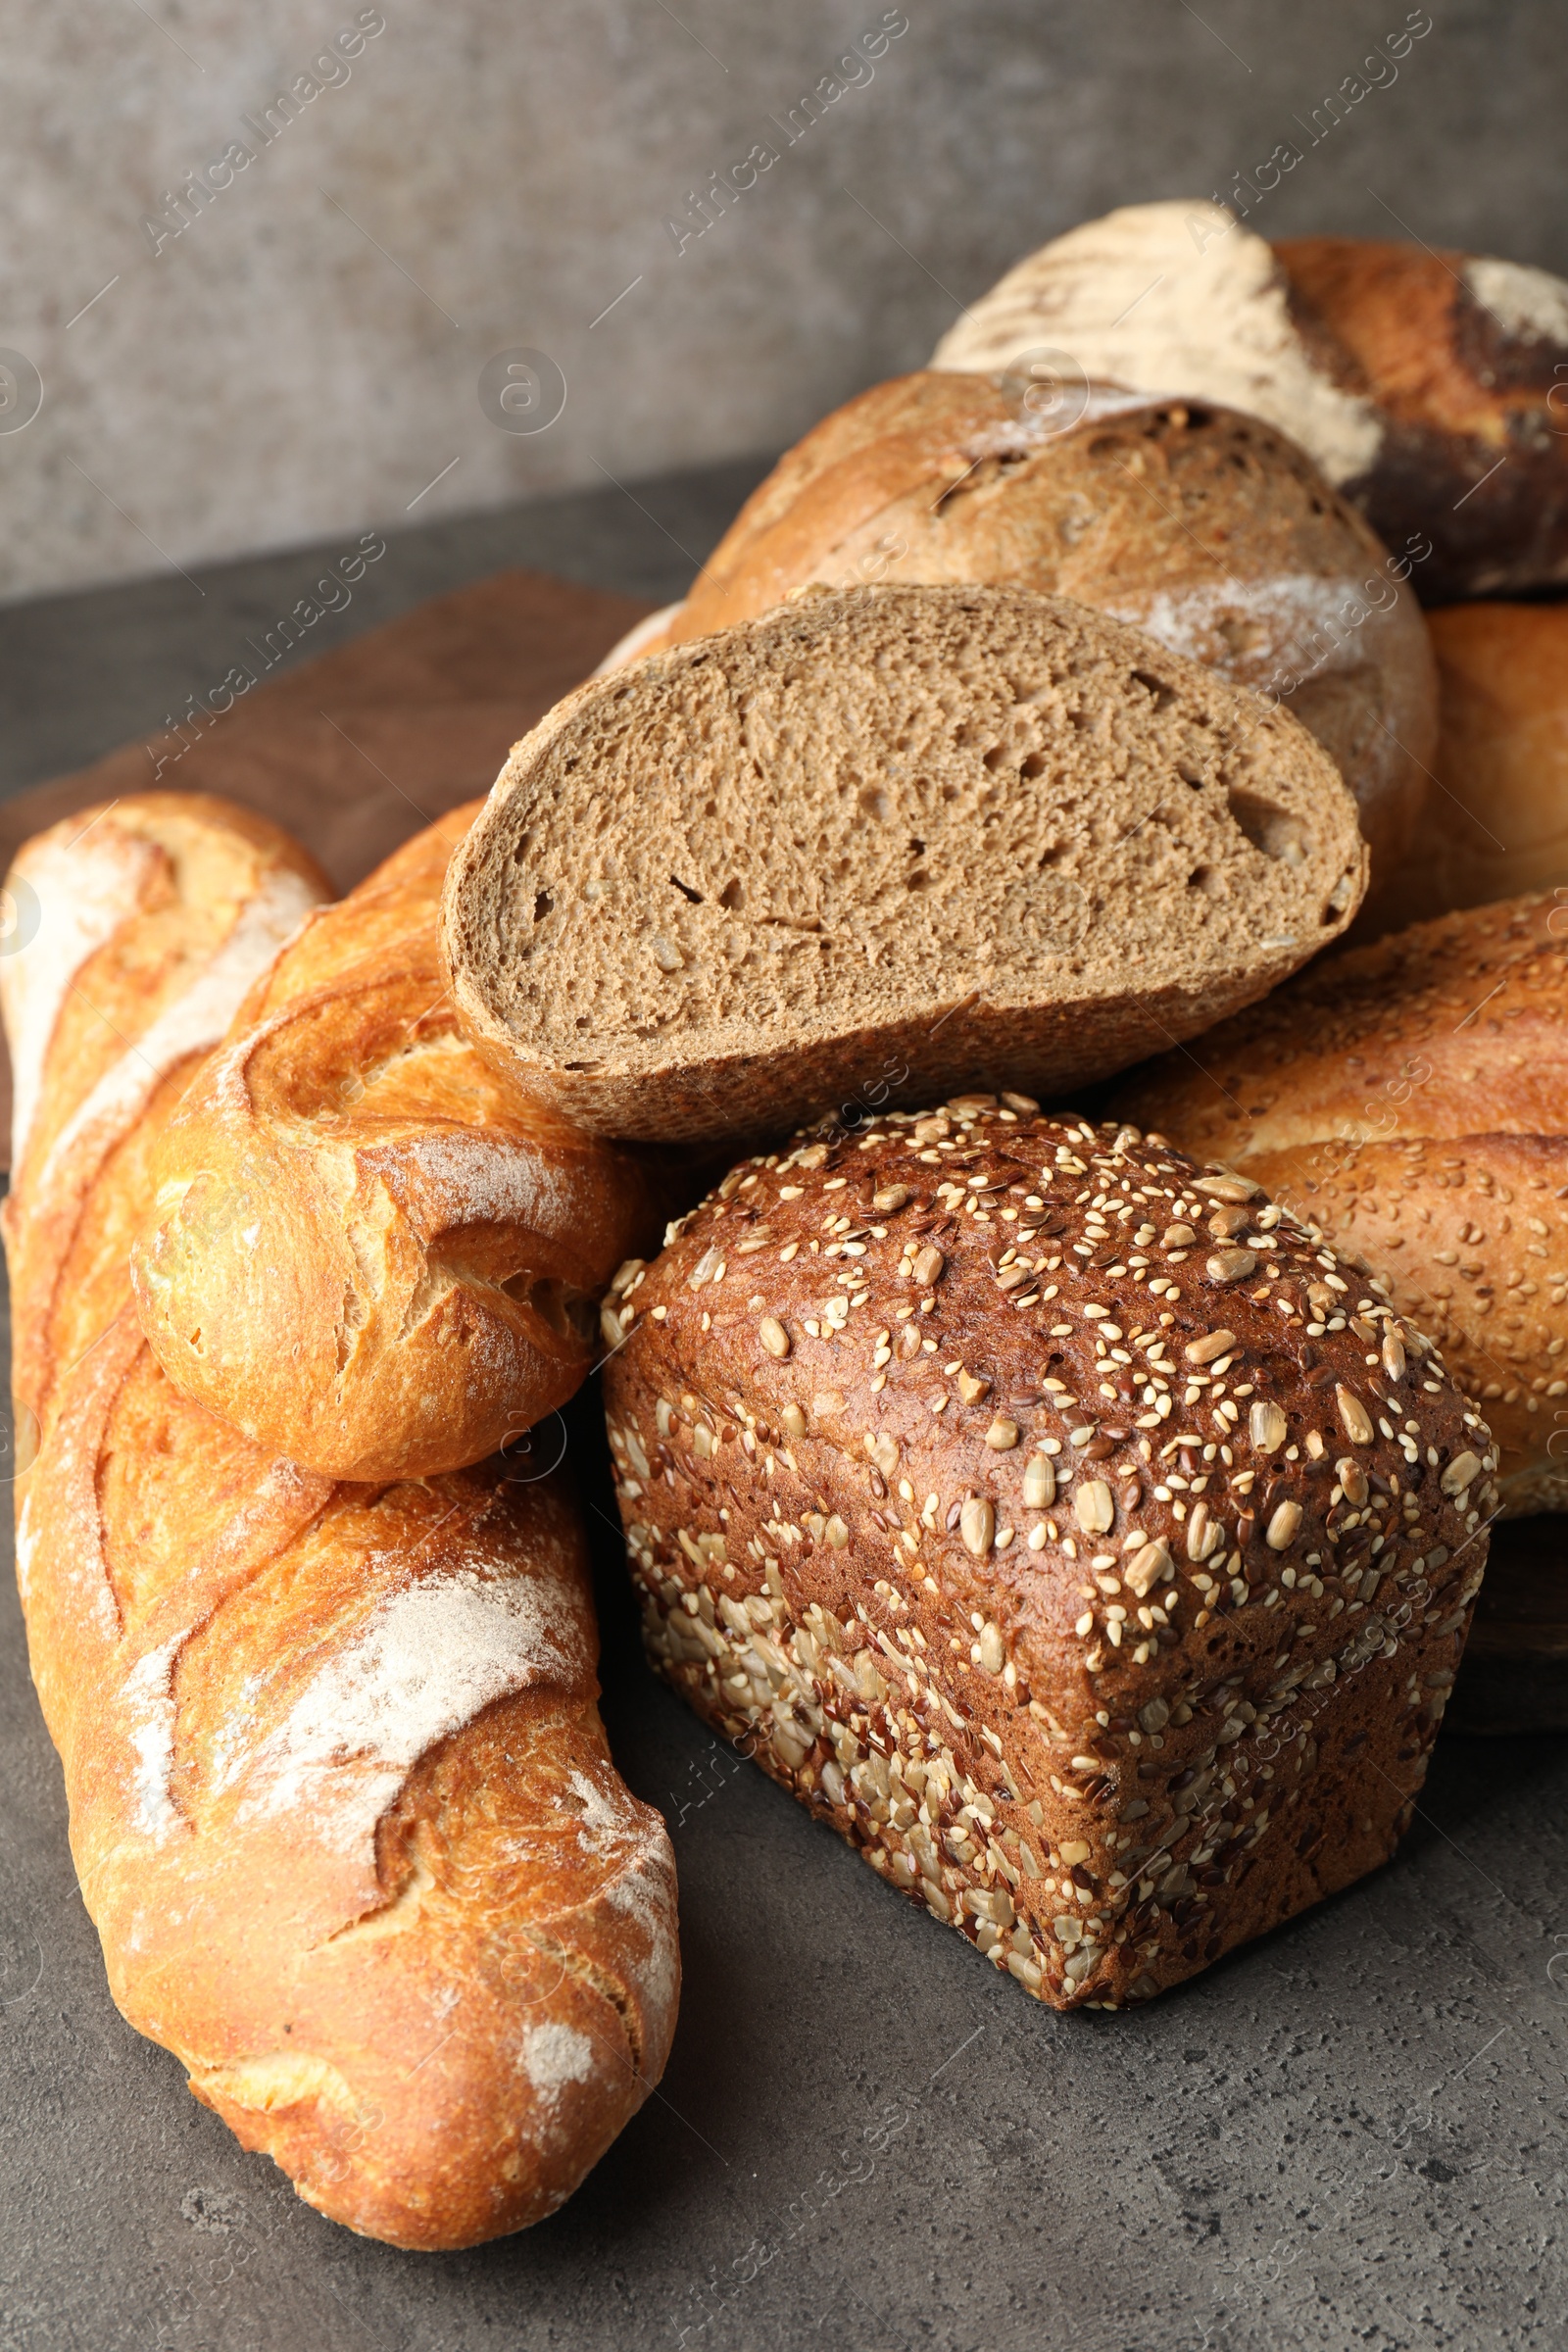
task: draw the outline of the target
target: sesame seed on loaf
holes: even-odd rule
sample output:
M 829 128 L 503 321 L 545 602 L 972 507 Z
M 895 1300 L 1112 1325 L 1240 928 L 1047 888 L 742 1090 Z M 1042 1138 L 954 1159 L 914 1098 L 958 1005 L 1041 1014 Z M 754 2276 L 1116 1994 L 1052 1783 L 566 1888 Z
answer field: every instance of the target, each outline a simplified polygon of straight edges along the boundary
M 1204 1039 L 1198 1055 L 1168 1055 L 1129 1082 L 1115 1107 L 1185 1146 L 1242 1168 L 1341 1246 L 1359 1252 L 1385 1276 L 1393 1303 L 1444 1346 L 1455 1378 L 1486 1409 L 1498 1446 L 1501 1507 L 1512 1516 L 1568 1506 L 1568 940 L 1556 898 L 1542 893 L 1456 912 L 1333 958 Z
M 450 869 L 445 937 L 457 1004 L 473 1036 L 542 1097 L 598 1133 L 659 1138 L 749 1136 L 832 1110 L 856 1085 L 903 1063 L 910 1100 L 965 1083 L 1057 1087 L 1111 1072 L 1259 996 L 1346 928 L 1366 883 L 1353 804 L 1330 759 L 1292 716 L 1088 608 L 1007 588 L 910 586 L 820 594 L 578 689 L 518 747 Z
M 837 1131 L 742 1163 L 670 1235 L 659 1259 L 622 1268 L 607 1315 L 606 1404 L 627 1543 L 654 1661 L 702 1714 L 859 1848 L 876 1869 L 1054 2006 L 1117 2006 L 1152 1995 L 1386 1860 L 1411 1816 L 1482 1576 L 1494 1463 L 1489 1432 L 1429 1347 L 1367 1281 L 1243 1181 L 1118 1128 L 1041 1116 L 1026 1099 L 968 1096 L 856 1137 Z

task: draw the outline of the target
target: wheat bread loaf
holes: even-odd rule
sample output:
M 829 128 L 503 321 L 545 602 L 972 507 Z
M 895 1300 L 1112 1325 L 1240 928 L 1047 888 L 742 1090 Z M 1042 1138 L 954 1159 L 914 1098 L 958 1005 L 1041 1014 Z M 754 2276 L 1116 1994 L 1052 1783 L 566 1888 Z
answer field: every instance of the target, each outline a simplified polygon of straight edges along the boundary
M 1442 1344 L 1455 1378 L 1483 1405 L 1499 1449 L 1498 1493 L 1504 1512 L 1518 1514 L 1568 1507 L 1568 931 L 1555 899 L 1541 895 L 1460 911 L 1338 955 L 1260 1004 L 1129 1081 L 1115 1106 L 1192 1152 L 1236 1167 L 1271 1190 L 1342 1249 L 1358 1252 L 1385 1278 L 1394 1303 Z
M 153 1149 L 193 1040 L 220 1037 L 284 911 L 282 879 L 317 897 L 307 860 L 241 809 L 156 794 L 24 850 L 9 890 L 30 876 L 46 918 L 5 976 L 5 1014 L 27 1115 L 5 1233 L 18 1293 L 16 1401 L 37 1438 L 17 1488 L 17 1562 L 34 1682 L 66 1777 L 74 1866 L 120 2009 L 136 2029 L 167 2046 L 246 2147 L 272 2155 L 310 2203 L 355 2230 L 418 2250 L 472 2244 L 555 2211 L 647 2094 L 666 2056 L 679 1985 L 672 1862 L 662 1823 L 615 1775 L 596 1709 L 595 1632 L 580 1522 L 559 1483 L 518 1484 L 504 1462 L 444 1478 L 347 1486 L 265 1453 L 167 1382 L 136 1327 L 125 1265 L 130 1237 L 151 1206 Z
M 488 1065 L 464 1036 L 440 964 L 438 914 L 447 863 L 479 804 L 470 804 L 414 838 L 345 899 L 318 913 L 237 1010 L 230 1032 L 162 1131 L 156 1157 L 157 1198 L 130 1260 L 142 1327 L 169 1378 L 263 1446 L 326 1475 L 363 1480 L 429 1475 L 481 1460 L 561 1405 L 582 1382 L 598 1345 L 598 1298 L 649 1216 L 649 1188 L 634 1162 L 520 1093 L 504 1067 Z
M 757 616 L 810 581 L 842 587 L 876 581 L 1011 584 L 1072 599 L 1112 614 L 1241 684 L 1279 696 L 1329 750 L 1354 796 L 1377 888 L 1396 866 L 1414 835 L 1436 738 L 1436 686 L 1426 628 L 1407 574 L 1298 447 L 1259 418 L 1196 401 L 1157 401 L 1105 386 L 1058 387 L 1049 402 L 1027 375 L 983 377 L 929 370 L 871 387 L 808 433 L 752 497 L 662 630 L 656 614 L 626 641 L 622 660 Z
M 660 1258 L 616 1277 L 620 1346 L 605 1368 L 606 1405 L 629 1557 L 653 1660 L 701 1714 L 856 1845 L 879 1872 L 1054 2006 L 1120 2006 L 1157 1992 L 1384 1861 L 1412 1814 L 1484 1567 L 1494 1457 L 1482 1416 L 1368 1280 L 1243 1182 L 1138 1136 L 968 1094 L 922 1117 L 891 1116 L 858 1137 L 841 1129 L 743 1162 L 672 1233 Z
M 1406 242 L 1316 236 L 1270 244 L 1221 205 L 1176 200 L 1127 207 L 1074 228 L 1027 257 L 968 310 L 939 345 L 932 366 L 968 372 L 1007 368 L 1028 353 L 1050 352 L 1057 368 L 1166 394 L 1190 393 L 1256 413 L 1296 439 L 1396 551 L 1430 543 L 1412 577 L 1425 602 L 1542 588 L 1568 579 L 1568 456 L 1561 370 L 1568 366 L 1568 282 L 1537 268 Z
M 1440 685 L 1440 729 L 1431 788 L 1410 854 L 1362 918 L 1372 915 L 1387 929 L 1540 889 L 1561 888 L 1568 899 L 1568 605 L 1498 602 L 1454 604 L 1429 615 Z
M 450 866 L 444 933 L 456 1005 L 476 1042 L 543 1100 L 605 1135 L 700 1138 L 774 1131 L 896 1071 L 912 1098 L 958 1083 L 1056 1087 L 1106 1074 L 1260 994 L 1344 930 L 1363 891 L 1367 860 L 1350 797 L 1327 755 L 1290 714 L 1087 608 L 1014 589 L 908 586 L 812 593 L 756 622 L 676 648 L 580 689 L 519 745 Z

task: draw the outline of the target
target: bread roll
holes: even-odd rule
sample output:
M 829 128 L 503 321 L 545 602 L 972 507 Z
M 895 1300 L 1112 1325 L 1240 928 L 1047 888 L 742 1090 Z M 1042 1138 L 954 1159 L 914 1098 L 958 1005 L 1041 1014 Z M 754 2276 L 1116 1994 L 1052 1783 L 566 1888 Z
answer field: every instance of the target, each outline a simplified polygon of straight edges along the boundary
M 812 580 L 845 587 L 867 581 L 1008 584 L 1074 599 L 1124 620 L 1240 684 L 1271 691 L 1324 743 L 1353 793 L 1378 886 L 1410 845 L 1437 736 L 1434 667 L 1419 606 L 1370 530 L 1293 443 L 1254 416 L 1087 386 L 1063 391 L 1059 415 L 1029 379 L 925 372 L 872 387 L 811 430 L 754 494 L 662 634 L 643 623 L 625 658 L 755 617 Z
M 431 1475 L 481 1460 L 565 1401 L 585 1377 L 598 1344 L 598 1298 L 648 1217 L 648 1190 L 635 1163 L 522 1095 L 504 1069 L 488 1067 L 462 1033 L 440 961 L 438 912 L 448 859 L 479 805 L 470 804 L 415 838 L 343 901 L 319 913 L 240 1006 L 227 1041 L 188 1093 L 159 1141 L 155 1209 L 131 1256 L 142 1328 L 169 1377 L 264 1447 L 329 1476 L 363 1479 Z
M 1497 603 L 1457 604 L 1431 614 L 1431 633 L 1440 670 L 1441 728 L 1431 790 L 1413 848 L 1372 911 L 1385 929 L 1530 891 L 1560 886 L 1568 903 L 1568 605 Z
M 1442 1345 L 1457 1381 L 1482 1403 L 1500 1449 L 1499 1498 L 1510 1515 L 1568 1507 L 1568 925 L 1553 900 L 1531 896 L 1428 922 L 1326 961 L 1258 1005 L 1128 1082 L 1115 1106 L 1196 1153 L 1243 1170 L 1322 1229 L 1333 1247 L 1361 1254 L 1387 1282 L 1394 1304 Z
M 289 905 L 317 897 L 307 861 L 270 828 L 224 805 L 153 794 L 101 812 L 77 841 L 64 828 L 23 852 L 9 889 L 36 889 L 44 919 L 4 976 L 6 1020 L 29 1103 L 5 1236 L 24 1317 L 18 1330 L 17 1404 L 37 1417 L 37 1458 L 18 1484 L 17 1556 L 34 1681 L 66 1772 L 74 1861 L 120 2009 L 187 2067 L 192 2089 L 252 2148 L 271 2154 L 311 2204 L 354 2229 L 413 2249 L 463 2246 L 525 2225 L 559 2206 L 657 2081 L 669 2045 L 678 1986 L 672 1862 L 662 1823 L 614 1775 L 595 1706 L 594 1627 L 580 1525 L 559 1486 L 511 1484 L 501 1464 L 437 1480 L 343 1486 L 265 1454 L 167 1382 L 136 1328 L 124 1266 L 129 1236 L 151 1203 L 151 1153 L 189 1042 L 219 1036 Z
M 627 1542 L 654 1661 L 701 1713 L 859 1848 L 876 1869 L 1057 2008 L 1146 1999 L 1381 1863 L 1411 1817 L 1482 1576 L 1494 1458 L 1483 1420 L 1378 1292 L 1246 1184 L 1121 1131 L 967 1095 L 935 1113 L 807 1141 L 738 1166 L 677 1229 L 659 1260 L 622 1278 L 624 1344 L 606 1365 L 606 1401 Z
M 569 696 L 516 751 L 449 871 L 445 935 L 457 1008 L 476 1041 L 519 1085 L 600 1133 L 652 1137 L 747 1136 L 837 1107 L 852 1092 L 969 1083 L 1062 1085 L 1108 1072 L 1262 992 L 1345 927 L 1363 889 L 1366 858 L 1349 797 L 1327 756 L 1294 718 L 1087 608 L 1011 589 L 894 587 L 813 595 L 734 631 L 672 649 Z
M 1432 543 L 1411 576 L 1425 602 L 1551 586 L 1568 576 L 1568 283 L 1539 269 L 1408 243 L 1344 238 L 1295 239 L 1271 246 L 1220 205 L 1177 200 L 1121 209 L 1067 232 L 1024 260 L 967 311 L 937 348 L 933 366 L 967 372 L 1005 368 L 1029 351 L 1053 350 L 1063 367 L 1156 393 L 1196 395 L 1258 414 L 1298 440 L 1397 554 Z

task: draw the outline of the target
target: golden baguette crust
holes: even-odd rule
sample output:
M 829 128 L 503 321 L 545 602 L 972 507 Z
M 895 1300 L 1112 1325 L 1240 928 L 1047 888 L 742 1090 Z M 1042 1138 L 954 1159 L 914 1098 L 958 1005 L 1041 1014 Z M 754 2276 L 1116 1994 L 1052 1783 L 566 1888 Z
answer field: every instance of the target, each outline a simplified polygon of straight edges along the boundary
M 459 1012 L 480 1049 L 522 1087 L 600 1133 L 657 1140 L 745 1138 L 833 1111 L 862 1086 L 907 1085 L 910 1100 L 962 1083 L 1060 1087 L 1111 1072 L 1259 995 L 1344 931 L 1364 890 L 1367 858 L 1350 797 L 1327 754 L 1293 716 L 1088 607 L 1006 587 L 891 586 L 813 594 L 720 635 L 684 644 L 578 689 L 519 745 L 449 868 L 443 935 Z
M 1139 628 L 1243 686 L 1272 689 L 1328 749 L 1354 796 L 1378 889 L 1407 851 L 1423 802 L 1437 729 L 1434 662 L 1416 596 L 1364 520 L 1297 446 L 1264 420 L 1199 401 L 1161 400 L 1092 384 L 1058 416 L 1029 378 L 923 371 L 869 388 L 811 430 L 751 497 L 663 631 L 643 630 L 626 659 L 755 617 L 812 580 L 842 586 L 870 581 L 1011 584 L 1079 601 Z
M 327 1475 L 358 1479 L 419 1476 L 478 1462 L 565 1401 L 585 1377 L 598 1337 L 598 1298 L 649 1214 L 643 1174 L 630 1159 L 525 1096 L 504 1068 L 488 1066 L 461 1030 L 439 956 L 439 912 L 447 863 L 480 804 L 467 805 L 415 838 L 343 901 L 318 912 L 239 1009 L 225 1043 L 185 1096 L 158 1145 L 155 1209 L 131 1255 L 132 1277 L 144 1332 L 171 1379 L 264 1446 Z
M 1448 914 L 1327 960 L 1263 1003 L 1135 1077 L 1117 1096 L 1117 1107 L 1189 1150 L 1245 1170 L 1320 1227 L 1334 1245 L 1359 1251 L 1384 1276 L 1396 1305 L 1444 1346 L 1456 1378 L 1483 1404 L 1500 1446 L 1499 1492 L 1507 1514 L 1568 1507 L 1568 921 L 1555 897 L 1541 894 Z
M 511 1484 L 501 1464 L 441 1479 L 342 1485 L 267 1454 L 169 1383 L 137 1330 L 125 1269 L 127 1237 L 151 1204 L 151 1148 L 174 1084 L 120 1082 L 66 1032 L 42 1060 L 41 1115 L 55 1138 L 7 1203 L 7 1249 L 25 1286 L 51 1301 L 18 1376 L 42 1428 L 36 1464 L 18 1482 L 18 1569 L 39 1699 L 66 1768 L 74 1857 L 122 2013 L 185 2063 L 194 2090 L 331 2218 L 404 2247 L 477 2243 L 555 2210 L 644 2098 L 667 2056 L 678 1987 L 673 1865 L 662 1824 L 614 1775 L 595 1706 L 595 1631 L 579 1521 L 557 1484 Z M 151 939 L 137 862 L 125 863 L 120 921 L 105 882 L 97 955 L 117 950 L 162 1017 L 210 1005 L 218 944 L 206 879 L 253 836 L 243 811 L 182 802 L 184 820 L 211 836 L 173 860 Z M 6 1000 L 26 1063 L 28 1018 L 51 1003 L 37 967 Z M 130 836 L 157 832 L 168 812 L 126 802 L 113 815 Z M 125 1122 L 73 1120 L 82 1088 Z M 50 1251 L 63 1236 L 72 1283 L 50 1280 Z M 185 998 L 160 985 L 168 961 L 179 965 Z M 55 1190 L 77 1210 L 63 1228 Z
M 859 1138 L 840 1132 L 743 1162 L 677 1227 L 658 1260 L 617 1277 L 623 1344 L 605 1368 L 607 1410 L 627 1544 L 654 1661 L 700 1712 L 856 1844 L 890 1882 L 957 1926 L 1032 1992 L 1059 2007 L 1145 1999 L 1384 1861 L 1411 1816 L 1482 1576 L 1494 1458 L 1483 1419 L 1368 1281 L 1243 1183 L 1138 1136 L 971 1095 L 920 1119 L 890 1117 Z
M 83 1351 L 119 1311 L 150 1142 L 202 1055 L 220 1039 L 243 996 L 329 886 L 313 859 L 274 824 L 212 796 L 160 792 L 125 798 L 65 819 L 23 847 L 8 875 L 22 944 L 0 963 L 0 1000 L 14 1063 L 13 1186 L 1 1216 L 10 1268 L 14 1393 L 26 1415 L 35 1417 L 61 1370 Z

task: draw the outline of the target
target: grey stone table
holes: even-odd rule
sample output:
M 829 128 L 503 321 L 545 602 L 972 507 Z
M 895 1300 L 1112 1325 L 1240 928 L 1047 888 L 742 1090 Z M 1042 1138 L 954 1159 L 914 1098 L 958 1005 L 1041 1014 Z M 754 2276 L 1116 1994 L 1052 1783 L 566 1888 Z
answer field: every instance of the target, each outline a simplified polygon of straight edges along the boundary
M 1546 1739 L 1442 1741 L 1417 1825 L 1391 1868 L 1141 2012 L 1057 2019 L 881 1884 L 829 1834 L 708 1734 L 643 1669 L 621 1571 L 593 1396 L 571 1410 L 570 1444 L 598 1544 L 608 1724 L 626 1778 L 669 1817 L 681 1871 L 685 2000 L 666 2081 L 564 2213 L 533 2232 L 458 2257 L 406 2256 L 358 2239 L 318 2218 L 188 2095 L 174 2061 L 131 2034 L 114 2011 L 68 1856 L 60 1775 L 34 1704 L 11 1577 L 0 1594 L 0 2345 L 13 2352 L 508 2352 L 511 2347 L 750 2348 L 1070 2347 L 1072 2352 L 1242 2352 L 1244 2348 L 1559 2347 L 1568 2341 L 1563 2250 L 1568 2073 L 1568 1744 Z M 0 612 L 7 688 L 4 788 L 14 790 L 156 723 L 244 624 L 282 610 L 314 568 L 305 551 L 202 573 L 205 601 L 175 578 Z M 405 533 L 345 630 L 515 562 L 660 598 L 678 592 L 752 477 L 736 468 Z

